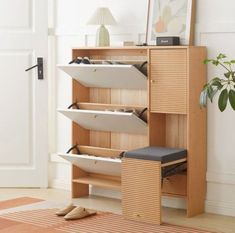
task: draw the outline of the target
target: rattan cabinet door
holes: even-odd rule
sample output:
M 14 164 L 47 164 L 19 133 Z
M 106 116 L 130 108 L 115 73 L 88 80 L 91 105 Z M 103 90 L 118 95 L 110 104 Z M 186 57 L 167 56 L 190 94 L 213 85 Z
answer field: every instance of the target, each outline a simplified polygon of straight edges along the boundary
M 150 52 L 150 104 L 151 112 L 168 113 L 182 114 L 186 114 L 187 108 L 187 49 L 151 49 Z

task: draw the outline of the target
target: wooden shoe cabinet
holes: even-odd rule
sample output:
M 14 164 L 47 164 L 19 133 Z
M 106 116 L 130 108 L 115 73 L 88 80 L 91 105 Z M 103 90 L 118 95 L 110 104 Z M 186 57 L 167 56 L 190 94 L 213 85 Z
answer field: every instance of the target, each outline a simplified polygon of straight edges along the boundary
M 72 91 L 74 96 L 72 101 L 77 103 L 79 109 L 59 109 L 60 112 L 72 120 L 72 144 L 77 145 L 81 154 L 61 154 L 62 157 L 72 162 L 72 197 L 76 198 L 89 195 L 89 184 L 115 190 L 121 190 L 121 161 L 119 157 L 122 152 L 148 146 L 157 146 L 187 149 L 187 172 L 171 176 L 163 180 L 162 189 L 162 195 L 183 198 L 187 201 L 187 215 L 192 216 L 203 212 L 206 187 L 206 111 L 200 108 L 198 101 L 200 92 L 206 79 L 206 68 L 203 64 L 207 50 L 203 47 L 177 46 L 179 47 L 130 47 L 114 48 L 110 47 L 104 48 L 73 48 L 72 53 L 72 58 L 88 56 L 92 61 L 102 61 L 106 60 L 121 62 L 125 64 L 58 65 L 58 67 L 70 75 L 73 79 Z M 148 61 L 148 75 L 146 76 L 132 65 Z M 134 113 L 129 110 L 134 110 L 139 112 L 146 107 L 145 120 L 141 119 Z

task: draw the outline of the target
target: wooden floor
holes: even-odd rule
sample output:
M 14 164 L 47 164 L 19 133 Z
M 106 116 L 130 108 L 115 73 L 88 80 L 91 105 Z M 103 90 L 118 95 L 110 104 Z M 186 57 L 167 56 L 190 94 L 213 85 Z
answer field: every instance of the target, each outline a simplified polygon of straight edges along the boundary
M 181 210 L 174 209 L 168 208 L 163 208 L 163 221 L 168 223 L 185 226 L 194 227 L 221 233 L 235 233 L 235 218 L 211 214 L 205 214 L 192 218 L 185 218 L 185 211 Z M 13 198 L 27 196 L 44 199 L 45 200 L 54 200 L 63 201 L 67 203 L 71 202 L 70 196 L 70 192 L 65 191 L 61 190 L 51 189 L 0 189 L 0 201 Z M 121 213 L 121 204 L 119 200 L 92 196 L 88 198 L 75 199 L 72 201 L 76 204 L 89 208 L 116 213 Z

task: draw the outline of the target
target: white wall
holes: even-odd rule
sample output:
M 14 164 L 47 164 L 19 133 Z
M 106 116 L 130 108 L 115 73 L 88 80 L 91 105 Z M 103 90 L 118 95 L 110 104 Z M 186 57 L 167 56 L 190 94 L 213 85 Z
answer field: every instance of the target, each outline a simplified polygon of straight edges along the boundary
M 94 10 L 99 6 L 108 6 L 117 20 L 119 25 L 110 28 L 112 45 L 121 45 L 121 41 L 126 40 L 132 40 L 136 42 L 143 42 L 145 30 L 147 9 L 147 0 L 108 0 L 104 1 L 90 0 L 83 1 L 71 0 L 55 0 L 55 28 L 54 33 L 55 49 L 55 63 L 67 63 L 71 57 L 71 48 L 88 45 L 94 45 L 95 31 L 96 27 L 87 26 L 86 22 Z M 206 210 L 210 212 L 235 216 L 235 154 L 234 150 L 235 136 L 235 113 L 229 108 L 225 113 L 220 113 L 217 108 L 216 104 L 208 106 L 208 160 Z M 234 14 L 235 0 L 197 0 L 197 6 L 196 29 L 196 45 L 206 45 L 208 49 L 208 56 L 213 57 L 222 52 L 235 59 L 235 18 Z M 53 153 L 58 151 L 63 152 L 69 148 L 71 140 L 71 122 L 57 113 L 54 123 L 54 135 L 56 136 L 55 145 L 51 147 Z M 59 160 L 56 155 L 52 154 L 51 158 L 50 175 L 50 182 L 51 186 L 59 188 L 70 188 L 70 165 Z M 54 93 L 56 101 L 55 107 L 67 107 L 71 102 L 71 79 L 66 75 L 55 69 L 54 82 L 56 86 Z M 164 204 L 177 207 L 183 207 L 184 203 L 178 201 L 173 199 L 165 199 Z M 219 72 L 209 65 L 208 75 L 209 79 Z

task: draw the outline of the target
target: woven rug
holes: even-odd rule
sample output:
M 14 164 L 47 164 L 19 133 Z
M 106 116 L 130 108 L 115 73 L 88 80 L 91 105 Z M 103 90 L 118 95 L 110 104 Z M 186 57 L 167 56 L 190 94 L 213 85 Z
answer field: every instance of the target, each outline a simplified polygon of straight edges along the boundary
M 27 233 L 31 232 L 36 233 L 61 233 L 65 232 L 70 233 L 211 233 L 211 232 L 166 224 L 159 226 L 126 220 L 120 215 L 109 213 L 98 212 L 97 215 L 79 220 L 70 221 L 66 221 L 61 217 L 56 217 L 55 212 L 64 205 L 64 203 L 60 203 L 44 201 L 38 199 L 26 198 L 16 199 L 8 202 L 10 207 L 7 208 L 6 202 L 1 202 L 0 201 L 0 233 Z M 22 205 L 19 204 L 22 199 Z M 4 208 L 1 208 L 4 204 Z

